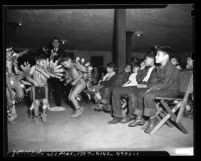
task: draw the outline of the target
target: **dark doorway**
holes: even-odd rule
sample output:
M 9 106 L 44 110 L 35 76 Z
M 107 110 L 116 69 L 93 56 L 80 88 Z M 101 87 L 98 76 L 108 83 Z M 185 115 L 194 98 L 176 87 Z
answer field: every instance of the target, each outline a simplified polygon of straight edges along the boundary
M 103 66 L 103 60 L 104 62 L 103 57 L 104 56 L 91 56 L 91 64 L 92 66 L 101 67 Z

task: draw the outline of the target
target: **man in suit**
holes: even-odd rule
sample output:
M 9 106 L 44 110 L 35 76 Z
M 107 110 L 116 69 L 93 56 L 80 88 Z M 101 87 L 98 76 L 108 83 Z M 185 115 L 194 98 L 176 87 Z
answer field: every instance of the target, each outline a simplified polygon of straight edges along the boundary
M 55 63 L 55 61 L 59 61 L 60 60 L 62 56 L 66 55 L 65 51 L 60 47 L 61 42 L 60 38 L 56 37 L 52 38 L 52 39 L 49 44 L 49 50 L 48 55 L 50 60 L 51 58 Z M 61 107 L 61 103 L 62 93 L 63 82 L 60 80 L 56 78 L 50 78 L 49 81 L 50 90 L 49 90 L 50 92 L 52 88 L 54 91 L 54 95 L 53 93 L 54 100 L 56 107 L 53 109 L 59 108 L 63 108 L 63 109 L 65 108 Z
M 135 120 L 128 125 L 131 127 L 133 127 L 144 124 L 144 120 L 143 115 L 144 113 L 144 116 L 150 117 L 148 125 L 144 132 L 147 133 L 151 132 L 151 130 L 155 127 L 158 122 L 157 118 L 156 117 L 156 112 L 155 97 L 173 97 L 177 96 L 179 87 L 179 71 L 169 60 L 172 53 L 172 49 L 170 47 L 164 46 L 157 49 L 156 62 L 160 64 L 160 65 L 157 70 L 156 76 L 150 83 L 146 88 L 142 89 L 135 90 L 132 95 L 135 99 L 136 100 L 134 106 L 136 107 L 134 113 L 137 116 Z
M 132 94 L 133 92 L 137 87 L 135 86 L 130 86 L 128 87 L 124 87 L 116 88 L 113 90 L 112 99 L 112 110 L 113 120 L 109 121 L 108 124 L 125 123 L 132 121 L 134 117 L 133 112 L 134 109 L 133 108 L 136 100 L 135 99 Z M 142 88 L 143 85 L 145 86 L 153 76 L 151 75 L 154 75 L 154 72 L 153 72 L 155 68 L 154 61 L 155 55 L 152 53 L 151 53 L 147 55 L 145 60 L 146 68 L 138 72 L 136 80 L 137 78 L 138 85 L 136 85 L 140 88 Z M 128 97 L 128 112 L 127 116 L 123 118 L 122 113 L 121 103 L 120 101 L 121 97 Z M 145 84 L 139 84 L 140 83 L 144 82 L 143 83 Z

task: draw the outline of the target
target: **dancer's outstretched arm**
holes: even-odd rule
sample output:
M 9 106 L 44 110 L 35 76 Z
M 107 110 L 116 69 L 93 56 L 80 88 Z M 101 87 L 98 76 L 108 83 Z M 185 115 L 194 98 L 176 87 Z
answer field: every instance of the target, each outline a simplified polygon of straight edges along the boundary
M 50 75 L 42 69 L 39 67 L 34 68 L 45 76 L 45 77 L 50 78 Z

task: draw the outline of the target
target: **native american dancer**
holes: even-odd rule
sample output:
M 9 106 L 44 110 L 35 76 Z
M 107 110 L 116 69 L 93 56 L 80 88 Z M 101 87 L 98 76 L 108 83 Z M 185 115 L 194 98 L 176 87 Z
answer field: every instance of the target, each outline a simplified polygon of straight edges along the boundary
M 69 100 L 72 101 L 73 104 L 75 108 L 75 111 L 74 114 L 70 117 L 74 118 L 79 116 L 82 115 L 83 109 L 84 108 L 80 106 L 78 102 L 80 100 L 80 96 L 79 95 L 85 88 L 90 86 L 91 78 L 91 72 L 93 68 L 91 67 L 89 62 L 87 63 L 85 63 L 85 59 L 84 58 L 80 59 L 78 56 L 75 61 L 75 62 L 70 58 L 64 58 L 61 60 L 61 64 L 66 68 L 68 69 L 67 72 L 67 74 L 66 83 L 70 83 L 70 81 L 72 86 L 73 84 L 73 88 L 72 88 L 68 97 Z
M 20 71 L 18 67 L 18 60 L 17 62 L 18 57 L 22 56 L 23 55 L 28 51 L 26 50 L 20 53 L 15 53 L 12 48 L 6 48 L 6 91 L 7 103 L 7 107 L 8 121 L 10 122 L 14 121 L 17 117 L 16 109 L 15 108 L 15 104 L 21 101 L 24 97 L 24 85 L 29 83 L 24 80 L 26 76 L 26 72 L 24 71 Z M 24 63 L 26 64 L 22 65 L 21 64 L 21 68 L 25 69 L 25 66 L 28 64 Z
M 58 65 L 58 61 L 54 62 L 51 60 L 50 62 L 48 59 L 47 60 L 45 55 L 41 55 L 36 58 L 36 65 L 32 66 L 30 70 L 29 75 L 27 78 L 27 80 L 31 82 L 33 84 L 32 88 L 32 92 L 33 102 L 31 107 L 30 110 L 34 110 L 34 120 L 37 124 L 39 121 L 39 117 L 41 117 L 42 121 L 45 122 L 47 121 L 47 109 L 49 108 L 48 95 L 48 88 L 47 81 L 50 77 L 54 77 L 60 79 L 62 75 L 63 70 L 61 67 L 61 65 Z M 40 102 L 44 103 L 43 104 L 42 108 L 42 112 L 41 114 L 39 108 Z

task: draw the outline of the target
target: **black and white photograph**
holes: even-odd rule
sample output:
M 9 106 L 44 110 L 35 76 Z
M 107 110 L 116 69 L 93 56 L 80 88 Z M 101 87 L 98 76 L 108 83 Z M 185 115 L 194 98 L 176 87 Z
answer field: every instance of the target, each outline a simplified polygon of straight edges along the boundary
M 4 155 L 8 157 L 23 156 L 67 156 L 102 156 L 131 156 L 142 155 L 147 152 L 152 152 L 156 156 L 162 152 L 169 156 L 195 156 L 194 133 L 194 90 L 193 67 L 195 63 L 194 54 L 194 20 L 194 4 L 166 4 L 94 5 L 35 5 L 31 6 L 21 5 L 3 5 L 3 61 L 4 74 L 3 94 L 4 100 L 3 106 L 4 132 Z

